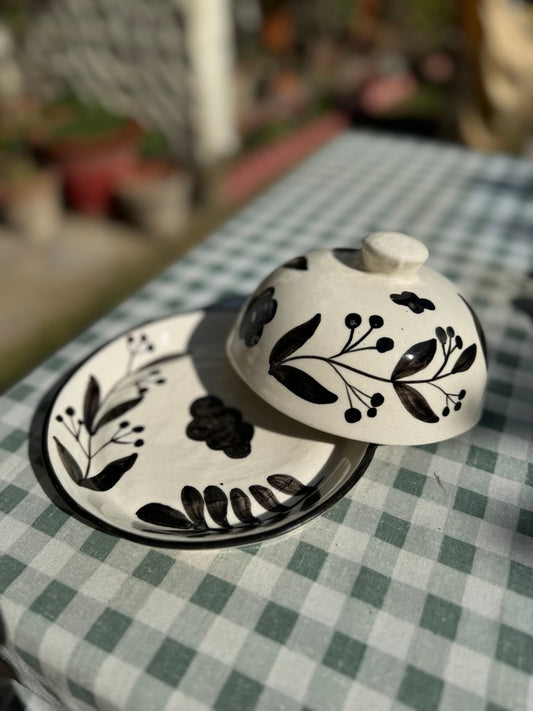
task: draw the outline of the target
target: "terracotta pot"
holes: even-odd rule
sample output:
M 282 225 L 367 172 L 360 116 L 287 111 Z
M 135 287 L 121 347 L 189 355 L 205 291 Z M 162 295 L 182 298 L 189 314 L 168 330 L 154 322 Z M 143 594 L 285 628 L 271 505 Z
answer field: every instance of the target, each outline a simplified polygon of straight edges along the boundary
M 154 160 L 139 163 L 133 171 L 120 181 L 116 189 L 116 196 L 134 223 L 147 232 L 163 238 L 176 238 L 188 220 L 192 182 L 191 175 L 170 161 Z
M 289 11 L 283 8 L 273 11 L 265 18 L 261 32 L 261 38 L 264 45 L 267 49 L 275 54 L 281 54 L 290 51 L 294 45 L 295 39 L 295 29 L 294 22 Z
M 69 205 L 80 212 L 87 214 L 106 214 L 110 207 L 115 187 L 122 178 L 136 169 L 138 158 L 137 147 L 141 133 L 140 127 L 131 122 L 117 131 L 102 135 L 71 137 L 57 140 L 50 146 L 49 153 L 52 158 L 60 167 L 63 177 L 65 192 Z
M 14 183 L 0 182 L 0 209 L 4 219 L 7 224 L 22 235 L 33 241 L 46 241 L 57 234 L 62 219 L 61 192 L 61 184 L 58 172 L 50 168 L 39 172 L 26 180 Z

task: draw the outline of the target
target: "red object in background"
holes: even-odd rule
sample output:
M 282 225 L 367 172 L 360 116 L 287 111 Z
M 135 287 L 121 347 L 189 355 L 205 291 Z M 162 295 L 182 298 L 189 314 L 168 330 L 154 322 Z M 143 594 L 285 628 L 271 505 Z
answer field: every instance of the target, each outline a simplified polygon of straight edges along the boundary
M 115 188 L 124 177 L 136 170 L 138 159 L 137 145 L 142 132 L 136 124 L 128 123 L 121 130 L 104 136 L 86 139 L 67 139 L 59 141 L 53 146 L 51 152 L 62 173 L 65 192 L 68 203 L 72 208 L 84 214 L 101 215 L 108 212 L 112 202 Z
M 424 79 L 431 82 L 439 84 L 445 83 L 452 78 L 454 71 L 454 64 L 450 55 L 444 52 L 433 52 L 422 59 L 420 66 L 420 71 Z
M 398 104 L 410 97 L 417 90 L 418 84 L 414 75 L 409 72 L 402 72 L 386 77 L 381 77 L 370 80 L 361 93 L 360 102 L 361 106 L 366 113 L 372 116 L 379 116 L 384 114 Z
M 127 149 L 123 148 L 119 151 L 114 151 L 94 156 L 87 156 L 65 160 L 61 165 L 63 176 L 65 192 L 69 205 L 81 213 L 99 215 L 107 213 L 110 207 L 115 187 L 122 178 L 133 171 L 136 166 L 136 154 Z
M 222 188 L 223 198 L 231 203 L 239 202 L 249 196 L 268 182 L 295 165 L 299 161 L 321 146 L 334 136 L 346 129 L 348 122 L 343 114 L 336 112 L 330 112 L 290 135 L 260 149 L 239 161 L 227 178 Z
M 277 109 L 281 116 L 288 115 L 296 115 L 304 109 L 308 99 L 308 92 L 304 82 L 297 72 L 288 69 L 279 71 L 273 79 L 270 86 L 270 91 L 273 101 L 277 105 Z
M 293 48 L 295 40 L 295 32 L 294 21 L 289 10 L 285 8 L 281 7 L 265 16 L 261 32 L 261 39 L 263 44 L 267 49 L 275 54 L 282 54 L 288 52 Z

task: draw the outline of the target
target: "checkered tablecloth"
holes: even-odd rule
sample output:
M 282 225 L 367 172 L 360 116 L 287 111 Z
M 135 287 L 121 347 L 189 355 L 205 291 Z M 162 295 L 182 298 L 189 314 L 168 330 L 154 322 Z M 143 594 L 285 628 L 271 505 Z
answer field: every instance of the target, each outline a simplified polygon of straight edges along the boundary
M 518 306 L 532 290 L 527 276 L 533 247 L 533 165 L 508 157 L 479 155 L 454 147 L 362 132 L 348 133 L 332 142 L 175 265 L 40 366 L 0 399 L 0 656 L 17 669 L 22 680 L 53 705 L 71 710 L 306 711 L 389 709 L 493 711 L 533 709 L 533 465 L 532 461 L 533 323 Z M 328 512 L 284 538 L 236 549 L 199 551 L 155 549 L 107 535 L 65 514 L 44 492 L 29 462 L 38 448 L 29 438 L 34 411 L 55 380 L 106 340 L 143 321 L 209 303 L 229 294 L 249 293 L 272 268 L 291 257 L 320 246 L 358 246 L 364 234 L 377 229 L 405 230 L 430 247 L 430 266 L 452 279 L 475 307 L 485 327 L 491 358 L 488 394 L 483 419 L 475 429 L 456 439 L 423 447 L 381 447 L 359 484 Z M 5 692 L 2 709 L 42 708 L 35 695 Z

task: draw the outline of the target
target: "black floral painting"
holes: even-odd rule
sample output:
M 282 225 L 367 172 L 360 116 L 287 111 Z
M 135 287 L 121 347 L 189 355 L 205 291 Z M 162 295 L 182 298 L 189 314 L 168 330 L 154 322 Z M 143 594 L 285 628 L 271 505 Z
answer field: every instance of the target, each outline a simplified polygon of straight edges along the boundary
M 402 291 L 401 294 L 391 294 L 390 297 L 393 302 L 401 306 L 407 306 L 414 314 L 420 314 L 424 312 L 424 310 L 435 311 L 435 306 L 433 302 L 426 298 L 419 298 L 414 292 L 406 291 Z
M 212 395 L 207 395 L 194 401 L 190 407 L 190 412 L 194 419 L 186 427 L 186 434 L 191 439 L 205 442 L 210 449 L 223 451 L 226 456 L 234 459 L 247 457 L 251 451 L 251 441 L 255 430 L 252 425 L 243 421 L 241 413 L 235 408 L 226 407 L 220 399 Z
M 228 496 L 221 486 L 209 485 L 202 491 L 191 485 L 184 486 L 181 491 L 181 508 L 158 502 L 147 503 L 137 510 L 136 514 L 140 521 L 157 528 L 138 527 L 145 531 L 160 533 L 176 531 L 189 531 L 193 533 L 204 533 L 208 531 L 223 532 L 233 530 L 259 527 L 275 520 L 280 521 L 290 515 L 297 504 L 304 510 L 316 504 L 320 499 L 320 492 L 316 486 L 304 484 L 289 474 L 272 474 L 267 477 L 268 486 L 260 484 L 249 484 L 247 492 L 237 487 L 231 488 Z M 252 508 L 253 500 L 263 509 L 266 515 L 254 515 Z M 276 491 L 291 498 L 285 504 L 279 500 Z M 232 511 L 237 520 L 237 524 L 231 524 L 228 519 L 228 514 Z
M 441 416 L 446 417 L 453 411 L 459 411 L 467 391 L 462 389 L 454 393 L 440 383 L 469 369 L 476 359 L 477 349 L 475 342 L 464 349 L 461 336 L 456 334 L 453 327 L 436 327 L 434 337 L 413 344 L 397 360 L 389 377 L 384 377 L 357 367 L 353 358 L 358 352 L 374 350 L 378 356 L 396 348 L 393 339 L 387 336 L 374 337 L 373 332 L 384 328 L 384 319 L 376 313 L 364 320 L 359 313 L 350 312 L 343 321 L 348 333 L 345 343 L 338 351 L 326 356 L 317 354 L 297 355 L 298 350 L 312 338 L 320 325 L 322 317 L 320 313 L 290 330 L 279 339 L 271 350 L 269 374 L 295 395 L 313 404 L 324 405 L 335 403 L 340 395 L 324 386 L 302 368 L 306 361 L 316 360 L 327 364 L 335 374 L 346 398 L 344 418 L 348 423 L 357 424 L 365 413 L 368 418 L 375 418 L 386 399 L 385 386 L 390 386 L 407 412 L 414 418 L 427 423 L 436 423 L 440 419 L 428 402 L 423 392 L 425 386 L 439 392 L 443 402 Z M 382 385 L 375 392 L 366 385 L 368 380 Z M 418 377 L 421 371 L 426 371 L 432 364 L 435 370 Z
M 276 313 L 277 307 L 277 301 L 273 298 L 274 294 L 274 288 L 270 287 L 259 294 L 251 298 L 243 317 L 239 329 L 239 336 L 249 348 L 255 346 L 260 340 L 263 333 L 264 326 L 272 321 Z
M 108 491 L 118 483 L 124 474 L 130 470 L 136 462 L 138 455 L 136 451 L 108 462 L 97 474 L 93 470 L 97 455 L 109 447 L 116 449 L 124 447 L 138 449 L 144 446 L 143 432 L 146 426 L 133 423 L 125 417 L 142 402 L 153 386 L 163 386 L 166 381 L 158 367 L 164 362 L 182 357 L 185 353 L 171 353 L 161 358 L 156 357 L 141 366 L 136 366 L 138 357 L 154 352 L 155 346 L 145 333 L 131 334 L 126 337 L 128 357 L 126 371 L 104 395 L 98 380 L 94 375 L 90 376 L 85 390 L 81 412 L 77 412 L 74 406 L 68 405 L 63 412 L 54 418 L 64 427 L 66 435 L 77 449 L 71 451 L 72 445 L 66 445 L 64 439 L 54 436 L 57 451 L 65 469 L 76 485 L 99 492 Z

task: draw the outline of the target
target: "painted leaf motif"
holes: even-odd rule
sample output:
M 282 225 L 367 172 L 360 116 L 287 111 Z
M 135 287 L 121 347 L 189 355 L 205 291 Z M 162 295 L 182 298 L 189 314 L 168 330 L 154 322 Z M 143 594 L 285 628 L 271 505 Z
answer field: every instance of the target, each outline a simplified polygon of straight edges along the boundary
M 488 355 L 485 335 L 480 321 L 477 315 L 473 309 L 465 298 L 459 294 L 460 298 L 462 299 L 469 311 L 472 317 L 481 346 L 486 366 L 488 365 Z
M 204 491 L 205 502 L 209 513 L 212 519 L 221 527 L 228 528 L 229 524 L 227 518 L 228 500 L 224 491 L 220 488 L 211 484 Z
M 303 484 L 295 478 L 289 475 L 281 474 L 274 474 L 267 477 L 269 484 L 279 491 L 289 495 L 302 495 L 307 493 L 312 488 Z
M 88 431 L 92 434 L 93 432 L 93 427 L 94 419 L 100 404 L 100 388 L 96 379 L 91 374 L 84 399 L 83 413 L 84 421 Z
M 233 510 L 236 516 L 241 522 L 251 524 L 258 523 L 258 519 L 251 513 L 251 502 L 247 494 L 239 488 L 233 488 L 230 492 L 230 499 Z
M 273 365 L 269 371 L 277 380 L 294 394 L 307 401 L 316 404 L 329 404 L 337 401 L 338 397 L 337 395 L 328 390 L 312 377 L 303 371 L 292 366 L 286 365 Z
M 271 490 L 266 487 L 259 485 L 251 485 L 249 489 L 251 493 L 256 500 L 262 507 L 271 512 L 278 512 L 285 511 L 286 507 L 281 504 Z
M 281 337 L 274 346 L 270 354 L 269 363 L 272 365 L 282 361 L 301 347 L 312 337 L 321 321 L 321 314 L 318 313 L 307 321 L 290 330 Z
M 412 416 L 421 421 L 428 423 L 435 423 L 439 421 L 438 417 L 433 411 L 424 396 L 417 390 L 408 384 L 394 381 L 393 386 L 404 407 Z
M 68 450 L 57 437 L 54 437 L 57 449 L 62 462 L 68 474 L 76 484 L 79 484 L 83 477 L 83 475 L 80 467 L 74 458 Z
M 393 302 L 399 305 L 408 307 L 413 313 L 418 314 L 423 313 L 425 309 L 432 311 L 436 310 L 433 302 L 425 298 L 418 297 L 416 293 L 408 291 L 402 291 L 401 294 L 390 294 L 390 297 Z
M 167 527 L 175 529 L 193 529 L 193 524 L 179 510 L 164 504 L 158 503 L 149 503 L 137 510 L 136 514 L 139 519 L 150 524 Z
M 138 457 L 136 452 L 131 455 L 118 459 L 107 464 L 101 472 L 95 476 L 84 480 L 79 483 L 82 487 L 101 492 L 107 491 L 112 488 L 133 465 Z
M 107 423 L 119 417 L 134 407 L 142 401 L 142 397 L 138 397 L 118 404 L 106 412 L 97 423 L 94 428 L 94 433 Z
M 298 270 L 308 270 L 308 262 L 306 256 L 298 256 L 286 262 L 282 265 L 283 267 Z
M 204 515 L 204 502 L 202 494 L 196 488 L 187 485 L 183 487 L 181 494 L 182 503 L 186 514 L 197 528 L 207 528 L 207 524 Z
M 437 343 L 435 338 L 414 344 L 401 356 L 392 373 L 391 379 L 396 380 L 415 374 L 427 367 L 435 355 Z
M 470 368 L 474 361 L 476 357 L 477 352 L 477 348 L 476 344 L 472 344 L 462 352 L 456 362 L 451 371 L 452 375 L 453 374 L 466 371 Z

